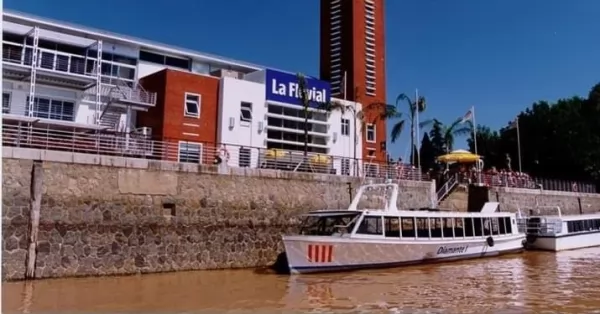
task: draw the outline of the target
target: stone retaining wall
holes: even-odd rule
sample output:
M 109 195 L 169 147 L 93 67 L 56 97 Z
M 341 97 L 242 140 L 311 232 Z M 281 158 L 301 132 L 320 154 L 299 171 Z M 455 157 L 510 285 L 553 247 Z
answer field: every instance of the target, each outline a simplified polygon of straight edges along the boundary
M 279 235 L 293 230 L 297 225 L 297 215 L 310 210 L 330 208 L 346 208 L 350 201 L 348 187 L 356 188 L 360 182 L 355 178 L 251 169 L 230 169 L 133 159 L 11 148 L 3 147 L 2 225 L 3 229 L 2 280 L 22 279 L 24 275 L 29 213 L 32 160 L 42 160 L 44 171 L 43 192 L 36 270 L 36 278 L 139 273 L 201 269 L 209 269 L 265 266 L 273 262 L 282 248 Z M 429 206 L 436 201 L 432 182 L 408 182 L 401 182 L 400 208 Z M 371 206 L 377 200 L 369 198 L 360 206 Z
M 560 207 L 562 214 L 596 213 L 600 211 L 600 194 L 581 193 L 565 192 L 557 191 L 509 188 L 491 188 L 489 194 L 490 201 L 496 201 L 500 203 L 500 209 L 504 211 L 517 212 L 519 208 L 527 214 L 530 209 L 537 208 L 542 208 L 546 213 L 552 212 L 557 213 L 549 207 Z

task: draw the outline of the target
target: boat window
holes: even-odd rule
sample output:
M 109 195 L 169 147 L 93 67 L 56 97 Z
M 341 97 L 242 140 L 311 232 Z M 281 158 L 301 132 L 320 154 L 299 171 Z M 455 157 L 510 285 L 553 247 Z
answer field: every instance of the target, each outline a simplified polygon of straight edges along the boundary
M 377 235 L 383 235 L 382 225 L 382 221 L 381 217 L 371 216 L 365 216 L 360 224 L 356 233 L 358 234 Z
M 355 225 L 351 221 L 360 214 L 358 212 L 345 215 L 321 216 L 307 216 L 302 223 L 300 230 L 300 234 L 305 235 L 328 236 L 332 235 L 335 233 L 350 233 Z M 347 228 L 343 228 L 340 226 L 346 226 L 350 224 Z
M 408 238 L 415 237 L 415 231 L 414 218 L 412 217 L 403 217 L 401 218 L 402 230 L 402 236 L 403 238 L 407 237 Z
M 511 217 L 504 217 L 504 225 L 506 229 L 506 234 L 513 234 L 512 227 Z
M 483 234 L 484 236 L 488 236 L 492 235 L 492 227 L 491 218 L 484 218 L 482 219 L 483 227 Z
M 483 219 L 481 218 L 472 218 L 473 221 L 474 233 L 475 236 L 482 236 L 483 234 Z
M 494 235 L 499 235 L 501 234 L 499 230 L 499 218 L 495 217 L 494 217 L 492 218 L 491 219 L 492 234 Z
M 453 218 L 445 218 L 443 219 L 442 220 L 442 229 L 443 237 L 447 238 L 451 238 L 454 236 L 453 229 Z
M 586 219 L 582 220 L 579 220 L 567 221 L 567 229 L 569 233 L 579 232 L 583 232 L 596 230 L 600 230 L 600 219 Z
M 395 217 L 386 217 L 384 218 L 385 224 L 385 237 L 390 237 L 399 238 L 400 236 L 400 229 L 399 218 Z
M 440 218 L 429 218 L 429 223 L 431 231 L 431 237 L 434 238 L 441 238 L 442 236 L 442 219 Z
M 498 226 L 500 234 L 507 234 L 506 230 L 505 219 L 505 218 L 500 217 L 502 218 L 498 218 L 498 222 L 499 228 Z
M 475 235 L 474 230 L 474 219 L 470 217 L 466 218 L 464 218 L 464 232 L 466 237 L 472 237 Z
M 429 238 L 429 229 L 428 218 L 416 218 L 417 236 L 417 237 L 422 238 Z
M 463 219 L 461 218 L 454 218 L 454 236 L 457 237 L 464 237 L 465 235 L 464 230 L 464 226 Z

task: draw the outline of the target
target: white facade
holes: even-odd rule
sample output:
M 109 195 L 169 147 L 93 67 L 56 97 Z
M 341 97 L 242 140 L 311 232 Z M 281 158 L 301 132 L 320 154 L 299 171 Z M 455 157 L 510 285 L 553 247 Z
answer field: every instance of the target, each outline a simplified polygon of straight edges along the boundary
M 146 110 L 155 105 L 155 94 L 144 90 L 138 83 L 139 79 L 166 68 L 171 68 L 197 73 L 208 74 L 224 68 L 246 73 L 256 71 L 261 67 L 246 63 L 134 38 L 71 24 L 4 10 L 3 15 L 3 111 L 6 119 L 21 119 L 17 116 L 27 116 L 37 118 L 41 122 L 57 125 L 131 131 L 130 127 L 135 125 L 136 110 Z M 33 50 L 38 58 L 32 58 Z
M 246 166 L 254 168 L 259 168 L 260 148 L 265 148 L 266 135 L 265 128 L 265 118 L 266 113 L 265 100 L 265 91 L 264 84 L 232 78 L 225 77 L 221 79 L 220 85 L 217 142 L 225 144 L 230 155 L 229 165 L 237 167 L 246 162 Z M 249 153 L 243 150 L 244 147 L 252 147 Z
M 285 151 L 288 155 L 278 158 L 282 160 L 288 158 L 291 164 L 302 158 L 304 147 L 304 126 L 303 109 L 300 105 L 267 100 L 267 87 L 264 71 L 259 71 L 246 75 L 244 80 L 232 78 L 222 78 L 220 89 L 218 142 L 226 146 L 231 158 L 227 161 L 230 166 L 264 167 L 266 155 L 270 149 Z M 361 122 L 355 115 L 362 109 L 359 103 L 337 99 L 330 100 L 343 105 L 346 109 L 329 111 L 309 108 L 311 113 L 309 134 L 311 139 L 308 144 L 310 155 L 322 155 L 330 157 L 330 164 L 337 174 L 354 174 L 355 168 L 353 158 L 362 158 Z M 359 164 L 355 169 L 361 169 Z

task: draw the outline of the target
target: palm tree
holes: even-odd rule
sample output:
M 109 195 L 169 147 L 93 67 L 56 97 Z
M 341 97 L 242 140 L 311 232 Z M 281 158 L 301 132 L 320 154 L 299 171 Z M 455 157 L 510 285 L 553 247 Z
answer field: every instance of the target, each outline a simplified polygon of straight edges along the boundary
M 396 98 L 396 107 L 399 111 L 399 103 L 402 101 L 406 101 L 408 105 L 408 111 L 410 127 L 410 145 L 411 153 L 414 149 L 415 137 L 415 128 L 416 118 L 417 112 L 420 113 L 424 112 L 426 108 L 426 101 L 425 97 L 421 96 L 417 99 L 411 100 L 410 97 L 403 93 Z M 400 135 L 404 126 L 405 120 L 400 120 L 392 127 L 391 136 L 391 142 L 394 143 Z M 415 160 L 411 160 L 411 164 L 415 165 Z M 414 154 L 410 154 L 413 155 L 413 159 L 415 158 Z M 399 115 L 400 119 L 401 119 L 401 115 Z
M 365 130 L 366 123 L 375 123 L 380 120 L 401 119 L 401 113 L 396 110 L 395 106 L 380 102 L 376 102 L 368 104 L 361 110 L 357 110 L 355 106 L 346 105 L 340 102 L 331 102 L 323 105 L 319 108 L 329 112 L 337 110 L 341 112 L 342 116 L 349 111 L 353 114 L 354 122 L 353 133 L 354 141 L 353 158 L 355 162 L 355 173 L 358 173 L 358 163 L 356 163 L 357 157 L 358 130 Z M 365 112 L 372 111 L 380 113 L 369 120 L 367 120 Z M 402 127 L 401 124 L 399 127 L 400 131 Z M 354 94 L 358 95 L 357 90 Z M 358 129 L 357 121 L 360 126 Z
M 444 143 L 444 146 L 446 153 L 452 152 L 455 139 L 455 137 L 460 136 L 470 135 L 473 130 L 473 123 L 469 120 L 463 122 L 463 118 L 458 118 L 449 125 L 445 125 L 444 123 L 437 119 L 426 120 L 419 125 L 420 128 L 436 125 L 440 127 Z
M 303 128 L 304 132 L 304 165 L 308 165 L 308 143 L 309 121 L 308 121 L 311 116 L 309 108 L 310 108 L 311 101 L 308 96 L 307 85 L 307 81 L 305 76 L 301 73 L 297 73 L 297 77 L 298 85 L 300 93 L 300 98 L 303 108 L 304 124 Z M 339 108 L 340 104 L 335 102 L 327 101 L 329 102 L 319 103 L 317 109 L 334 110 L 334 108 Z

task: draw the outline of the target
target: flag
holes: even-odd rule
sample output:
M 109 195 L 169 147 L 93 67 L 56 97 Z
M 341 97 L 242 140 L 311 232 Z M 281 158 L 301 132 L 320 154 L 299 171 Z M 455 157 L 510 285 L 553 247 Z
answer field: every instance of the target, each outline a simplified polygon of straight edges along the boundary
M 510 130 L 519 128 L 518 127 L 518 117 L 516 118 L 510 122 L 509 121 L 508 129 Z
M 463 117 L 461 121 L 461 123 L 464 123 L 470 120 L 472 120 L 473 114 L 473 108 L 471 108 Z

